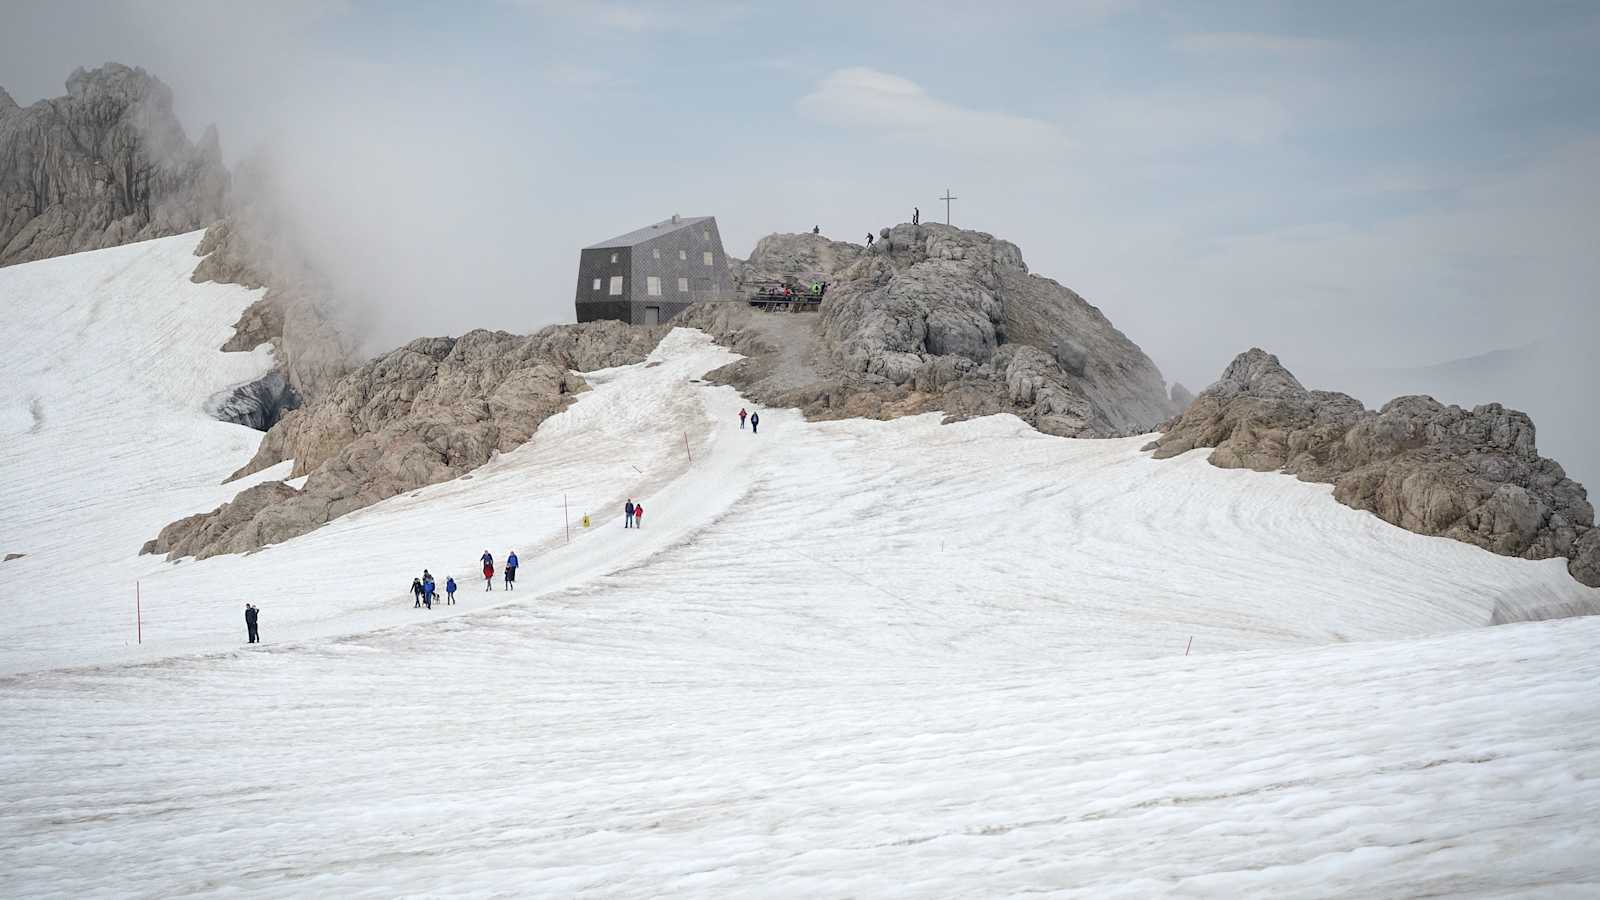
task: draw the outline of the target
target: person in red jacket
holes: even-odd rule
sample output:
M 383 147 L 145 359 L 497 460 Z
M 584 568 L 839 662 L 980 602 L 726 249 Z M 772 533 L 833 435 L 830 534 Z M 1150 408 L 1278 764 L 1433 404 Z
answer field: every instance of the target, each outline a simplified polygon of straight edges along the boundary
M 634 528 L 642 528 L 643 508 L 642 503 L 635 503 L 634 508 Z
M 483 572 L 486 584 L 486 591 L 492 591 L 493 578 L 494 574 L 494 566 L 491 561 L 485 560 L 483 568 Z
M 745 425 L 748 414 L 744 408 L 741 408 L 738 414 L 741 430 L 745 429 Z

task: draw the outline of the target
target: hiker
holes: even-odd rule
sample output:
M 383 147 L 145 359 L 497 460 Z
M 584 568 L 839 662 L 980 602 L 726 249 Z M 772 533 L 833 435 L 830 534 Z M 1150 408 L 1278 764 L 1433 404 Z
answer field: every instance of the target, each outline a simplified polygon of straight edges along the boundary
M 511 551 L 505 561 L 505 588 L 508 590 L 514 590 L 514 584 L 516 572 L 519 562 L 516 553 Z
M 258 625 L 258 617 L 259 609 L 252 604 L 247 603 L 244 615 L 247 628 L 247 633 L 248 643 L 254 644 L 259 642 Z
M 867 235 L 866 240 L 867 247 L 870 248 L 873 244 L 874 240 L 874 236 L 870 231 Z
M 642 503 L 634 505 L 634 528 L 642 528 L 642 520 L 644 512 Z
M 410 589 L 415 597 L 414 608 L 421 608 L 422 602 L 422 597 L 424 588 L 420 578 L 413 578 L 413 584 Z
M 455 605 L 455 594 L 457 587 L 452 575 L 447 577 L 445 588 L 447 599 L 447 605 Z
M 912 220 L 912 224 L 916 225 L 920 224 L 920 209 L 914 206 L 914 210 Z
M 752 433 L 756 433 L 758 431 L 759 419 L 759 413 L 753 413 L 750 417 L 750 422 Z
M 636 511 L 635 505 L 630 497 L 625 504 L 625 528 L 632 528 Z
M 747 411 L 742 407 L 738 414 L 738 416 L 740 423 L 740 429 L 743 430 L 745 426 L 748 415 Z
M 483 571 L 486 587 L 486 591 L 492 591 L 493 578 L 495 569 L 492 561 L 486 561 L 483 566 Z

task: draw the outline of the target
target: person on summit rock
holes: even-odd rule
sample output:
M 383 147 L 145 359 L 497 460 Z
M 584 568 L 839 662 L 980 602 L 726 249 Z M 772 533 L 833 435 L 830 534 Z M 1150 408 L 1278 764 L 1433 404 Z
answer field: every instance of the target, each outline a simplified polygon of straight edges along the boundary
M 759 413 L 753 413 L 750 417 L 750 421 L 751 429 L 753 434 L 758 432 L 759 420 Z
M 740 429 L 743 430 L 745 426 L 748 415 L 747 411 L 742 407 L 738 414 L 740 425 Z
M 820 226 L 814 226 L 812 230 L 813 235 L 820 235 Z
M 624 508 L 625 514 L 625 528 L 630 528 L 634 527 L 634 520 L 636 508 L 634 503 L 630 497 L 626 503 Z
M 874 236 L 870 231 L 866 237 L 866 243 L 868 248 L 872 247 L 874 240 Z
M 516 573 L 519 563 L 516 553 L 513 551 L 506 556 L 504 572 L 505 586 L 506 590 L 514 590 L 514 585 Z
M 912 224 L 916 225 L 920 224 L 920 209 L 914 206 L 914 210 L 912 220 Z
M 447 576 L 445 587 L 447 599 L 447 605 L 455 605 L 455 594 L 457 586 L 452 576 Z
M 634 504 L 634 528 L 641 528 L 644 511 L 642 503 Z

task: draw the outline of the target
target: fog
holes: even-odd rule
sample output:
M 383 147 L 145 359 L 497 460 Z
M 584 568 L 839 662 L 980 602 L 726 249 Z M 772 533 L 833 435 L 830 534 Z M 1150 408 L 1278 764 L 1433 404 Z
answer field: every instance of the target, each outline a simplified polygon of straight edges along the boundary
M 810 230 L 853 242 L 920 209 L 925 221 L 943 220 L 942 191 L 954 189 L 953 222 L 1016 241 L 1034 270 L 1078 290 L 1149 353 L 1170 379 L 1200 390 L 1240 351 L 1258 345 L 1277 353 L 1312 386 L 1351 390 L 1372 405 L 1417 383 L 1415 369 L 1559 337 L 1588 352 L 1532 355 L 1514 377 L 1435 379 L 1433 390 L 1458 403 L 1501 401 L 1536 412 L 1542 443 L 1600 482 L 1592 424 L 1600 253 L 1600 114 L 1589 91 L 1600 55 L 1600 17 L 1591 11 L 1491 12 L 1302 9 L 1264 13 L 1245 4 L 1155 15 L 1121 0 L 1016 6 L 1009 15 L 929 17 L 920 5 L 819 3 L 802 10 L 734 4 L 520 0 L 447 9 L 308 3 L 50 2 L 8 5 L 0 32 L 0 81 L 21 104 L 59 94 L 71 69 L 112 60 L 142 66 L 169 83 L 190 136 L 216 122 L 230 165 L 250 158 L 270 167 L 285 241 L 305 249 L 372 352 L 423 335 L 486 327 L 522 331 L 570 319 L 578 248 L 672 214 L 717 215 L 730 254 L 744 256 L 766 232 Z

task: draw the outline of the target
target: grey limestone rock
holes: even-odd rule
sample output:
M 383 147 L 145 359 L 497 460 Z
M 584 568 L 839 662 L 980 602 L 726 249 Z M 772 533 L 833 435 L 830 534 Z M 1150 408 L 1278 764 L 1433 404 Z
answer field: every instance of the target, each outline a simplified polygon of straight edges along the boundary
M 812 235 L 771 235 L 760 243 L 748 266 L 763 280 L 829 281 L 819 317 L 755 313 L 721 304 L 700 304 L 677 321 L 701 328 L 750 358 L 713 374 L 713 379 L 737 385 L 763 403 L 797 406 L 814 419 L 859 416 L 882 418 L 940 410 L 953 419 L 1011 411 L 1048 433 L 1070 436 L 1105 436 L 1149 430 L 1173 414 L 1162 377 L 1152 362 L 1096 309 L 1056 282 L 1029 274 L 1018 247 L 991 235 L 944 226 L 904 224 L 882 230 L 872 249 L 834 242 Z
M 1287 472 L 1304 480 L 1334 484 L 1334 499 L 1414 532 L 1449 537 L 1502 554 L 1532 559 L 1566 558 L 1575 579 L 1600 587 L 1600 538 L 1595 538 L 1594 513 L 1583 486 L 1567 478 L 1559 464 L 1537 454 L 1534 425 L 1525 414 L 1492 403 L 1466 410 L 1422 396 L 1399 397 L 1373 412 L 1345 394 L 1307 390 L 1273 355 L 1255 348 L 1234 359 L 1217 382 L 1201 393 L 1160 439 L 1145 447 L 1164 459 L 1198 448 L 1211 448 L 1210 461 L 1220 467 Z
M 170 88 L 143 70 L 110 63 L 91 71 L 77 70 L 67 79 L 67 95 L 19 108 L 8 94 L 0 93 L 0 266 L 187 232 L 206 226 L 221 215 L 228 181 L 215 128 L 208 129 L 197 144 L 190 141 L 174 113 Z
M 420 338 L 347 373 L 316 399 L 286 415 L 268 430 L 253 460 L 233 477 L 243 476 L 293 458 L 291 477 L 309 476 L 299 492 L 278 483 L 251 488 L 218 509 L 170 524 L 145 550 L 174 557 L 242 552 L 308 532 L 330 520 L 415 488 L 457 477 L 528 441 L 544 420 L 563 409 L 588 385 L 571 370 L 641 362 L 666 331 L 611 321 L 549 327 L 529 336 L 479 330 L 454 338 Z

